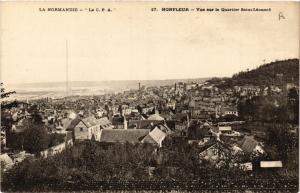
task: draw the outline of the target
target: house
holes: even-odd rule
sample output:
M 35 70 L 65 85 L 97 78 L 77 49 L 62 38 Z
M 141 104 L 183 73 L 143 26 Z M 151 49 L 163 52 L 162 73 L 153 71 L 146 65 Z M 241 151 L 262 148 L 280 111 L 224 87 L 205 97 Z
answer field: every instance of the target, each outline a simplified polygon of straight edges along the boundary
M 233 115 L 238 116 L 238 112 L 237 108 L 233 107 L 223 107 L 225 108 L 221 108 L 221 110 L 222 116 L 231 115 Z
M 113 115 L 112 122 L 113 126 L 117 129 L 127 129 L 127 121 L 125 116 L 115 115 L 114 117 Z
M 128 121 L 128 129 L 151 129 L 155 126 L 161 124 L 165 123 L 163 122 L 165 121 L 157 120 L 132 120 Z
M 96 137 L 98 132 L 100 135 L 100 128 L 97 122 L 96 123 L 96 118 L 90 117 L 88 118 L 80 119 L 76 119 L 72 121 L 72 122 L 67 130 L 68 131 L 72 131 L 73 133 L 73 137 L 74 141 L 77 140 L 90 140 L 95 133 Z
M 100 126 L 100 129 L 113 129 L 114 127 L 110 121 L 109 121 L 107 117 L 103 117 L 99 119 L 97 119 L 97 120 Z
M 98 117 L 101 117 L 105 114 L 107 114 L 107 111 L 105 109 L 101 108 L 100 108 L 96 110 L 96 113 Z
M 113 129 L 112 123 L 105 117 L 99 119 L 95 119 L 97 118 L 90 116 L 92 117 L 89 117 L 81 119 L 77 119 L 73 120 L 69 127 L 68 126 L 67 131 L 72 131 L 73 133 L 73 139 L 76 140 L 89 140 L 94 139 L 98 141 L 100 140 L 100 131 L 103 130 L 110 129 L 108 130 Z
M 233 137 L 237 137 L 241 136 L 241 133 L 240 133 L 236 131 L 232 130 L 231 126 L 219 126 L 218 129 L 219 129 L 219 133 L 225 136 Z
M 139 143 L 143 143 L 141 142 L 150 132 L 150 130 L 148 129 L 126 129 L 128 130 L 122 129 L 113 129 L 111 130 L 103 130 L 101 131 L 100 140 L 101 143 L 113 143 L 111 144 L 118 143 L 130 143 L 134 144 Z
M 231 151 L 231 150 L 228 146 L 221 142 L 218 141 L 214 143 L 209 145 L 207 148 L 200 153 L 199 154 L 200 161 L 205 160 L 215 164 L 218 168 L 220 166 L 222 161 L 227 159 L 229 158 L 228 156 Z
M 202 109 L 196 109 L 192 110 L 192 112 L 191 117 L 195 119 L 203 120 L 207 120 L 211 119 L 211 117 L 209 113 L 209 112 L 206 111 Z
M 143 107 L 142 109 L 142 113 L 145 114 L 149 113 L 149 112 L 153 111 L 154 107 Z
M 200 122 L 195 120 L 191 120 L 187 129 L 187 135 L 188 139 L 201 139 L 210 135 L 210 127 L 205 125 Z
M 157 124 L 154 128 L 157 128 L 164 132 L 168 134 L 171 134 L 173 131 L 164 123 L 159 123 L 161 124 Z
M 298 86 L 294 83 L 287 83 L 286 86 L 286 90 L 289 90 L 293 88 L 298 88 Z
M 260 161 L 260 167 L 263 168 L 282 168 L 283 166 L 282 161 Z
M 240 164 L 240 168 L 245 171 L 252 171 L 253 170 L 253 166 L 251 162 L 248 162 Z
M 132 112 L 132 108 L 125 108 L 124 110 L 123 108 L 124 115 L 130 115 Z
M 219 131 L 219 132 L 223 133 L 227 133 L 231 131 L 232 131 L 231 126 L 220 126 L 218 127 Z
M 162 143 L 165 138 L 167 135 L 166 133 L 161 130 L 157 127 L 156 127 L 151 131 L 150 132 L 146 137 L 145 135 L 145 138 L 140 142 L 145 143 L 150 143 L 155 144 L 160 147 L 162 147 Z
M 176 106 L 176 101 L 174 100 L 169 101 L 166 105 L 168 109 L 169 108 L 175 110 Z
M 259 142 L 254 139 L 254 137 L 246 136 L 242 139 L 242 140 L 237 143 L 237 144 L 244 152 L 254 154 L 264 154 L 265 152 L 262 146 Z
M 100 142 L 104 144 L 113 144 L 118 143 L 125 144 L 123 143 L 139 144 L 143 144 L 141 143 L 154 145 L 162 148 L 162 143 L 165 138 L 168 135 L 158 127 L 153 128 L 152 130 L 148 129 L 126 129 L 128 130 L 123 129 L 103 130 L 101 130 L 100 138 Z
M 161 115 L 154 113 L 156 114 L 148 115 L 150 116 L 146 119 L 148 120 L 159 121 L 164 121 L 164 118 L 160 116 Z
M 12 161 L 11 157 L 9 157 L 7 153 L 3 153 L 5 154 L 1 154 L 0 157 L 1 166 L 4 171 L 8 170 L 8 169 L 12 168 L 12 167 L 14 164 L 13 159 Z
M 188 114 L 182 113 L 177 113 L 173 115 L 172 118 L 174 122 L 174 129 L 177 131 L 184 132 L 189 126 L 189 122 L 190 122 Z

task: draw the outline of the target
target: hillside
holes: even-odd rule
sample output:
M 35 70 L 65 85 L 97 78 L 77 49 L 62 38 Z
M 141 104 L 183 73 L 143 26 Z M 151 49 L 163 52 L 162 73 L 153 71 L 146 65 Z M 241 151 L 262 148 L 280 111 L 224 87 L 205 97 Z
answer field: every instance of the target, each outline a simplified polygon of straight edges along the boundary
M 298 84 L 299 80 L 299 59 L 289 59 L 287 60 L 277 61 L 262 65 L 255 69 L 248 71 L 243 71 L 233 75 L 232 78 L 228 78 L 216 80 L 210 80 L 222 87 L 229 87 L 237 85 L 241 86 L 248 85 L 261 86 L 273 84 L 276 85 L 282 85 L 288 83 L 293 83 Z

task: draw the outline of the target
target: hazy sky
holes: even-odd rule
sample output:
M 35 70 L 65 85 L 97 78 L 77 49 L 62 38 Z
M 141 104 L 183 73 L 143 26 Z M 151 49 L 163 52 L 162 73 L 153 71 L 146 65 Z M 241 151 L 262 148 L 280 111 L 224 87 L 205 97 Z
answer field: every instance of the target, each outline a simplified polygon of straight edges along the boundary
M 189 3 L 185 2 L 177 3 L 88 3 L 39 3 L 35 2 L 17 3 L 0 2 L 1 48 L 1 77 L 3 82 L 8 83 L 66 81 L 66 39 L 69 43 L 69 80 L 75 81 L 127 80 L 148 79 L 166 79 L 220 76 L 229 76 L 241 70 L 252 69 L 263 63 L 263 61 L 269 62 L 278 59 L 299 58 L 299 3 L 276 2 L 262 3 L 210 3 L 200 2 Z M 153 7 L 159 9 L 163 7 L 214 8 L 226 7 L 231 8 L 271 8 L 272 12 L 156 12 L 150 12 Z M 112 8 L 113 12 L 109 13 L 67 12 L 40 12 L 38 8 L 48 8 L 51 7 L 102 8 Z M 281 11 L 285 19 L 278 20 L 278 15 Z

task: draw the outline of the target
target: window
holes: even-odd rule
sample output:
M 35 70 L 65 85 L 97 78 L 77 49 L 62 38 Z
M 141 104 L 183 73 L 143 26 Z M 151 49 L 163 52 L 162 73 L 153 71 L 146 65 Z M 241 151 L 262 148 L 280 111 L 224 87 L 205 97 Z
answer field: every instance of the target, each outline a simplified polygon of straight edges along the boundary
M 83 130 L 83 128 L 80 128 L 81 133 Z

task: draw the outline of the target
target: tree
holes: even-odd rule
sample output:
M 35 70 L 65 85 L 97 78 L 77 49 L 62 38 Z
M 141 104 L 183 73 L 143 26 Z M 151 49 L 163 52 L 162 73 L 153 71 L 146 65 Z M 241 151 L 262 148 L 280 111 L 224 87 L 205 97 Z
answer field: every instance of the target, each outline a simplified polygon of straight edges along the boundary
M 119 105 L 118 110 L 118 111 L 120 114 L 121 116 L 123 113 L 122 105 Z
M 63 134 L 53 133 L 55 134 L 51 134 L 50 137 L 49 143 L 49 147 L 55 146 L 64 142 L 65 140 L 65 135 Z
M 288 92 L 288 98 L 294 100 L 298 100 L 299 98 L 296 88 L 294 87 L 295 88 L 291 88 Z
M 104 108 L 106 111 L 108 119 L 109 117 L 108 116 L 110 112 L 109 107 L 106 103 Z
M 299 95 L 296 89 L 297 88 L 293 88 L 291 89 L 290 89 L 288 93 L 289 103 L 288 105 L 294 115 L 293 123 L 296 124 L 300 123 L 299 122 Z
M 6 92 L 4 87 L 3 89 L 3 83 L 2 82 L 0 83 L 1 87 L 1 99 L 9 97 L 11 94 L 15 94 L 17 92 L 14 91 Z
M 143 113 L 142 109 L 140 105 L 136 105 L 138 106 L 136 107 L 139 113 L 142 114 Z
M 37 111 L 34 111 L 32 114 L 32 123 L 38 125 L 43 125 L 43 118 L 41 114 Z
M 287 125 L 285 124 L 281 124 L 280 126 L 276 126 L 275 123 L 272 127 L 268 127 L 267 129 L 269 138 L 268 136 L 267 144 L 272 146 L 276 148 L 280 159 L 286 162 L 289 154 L 295 146 L 295 143 L 293 138 L 289 132 L 287 130 Z
M 1 144 L 6 145 L 6 135 L 7 133 L 10 129 L 13 123 L 12 115 L 6 111 L 11 109 L 12 108 L 17 106 L 18 105 L 17 101 L 10 102 L 8 101 L 3 101 L 4 98 L 8 98 L 11 94 L 17 93 L 14 91 L 6 92 L 2 82 L 1 83 L 1 97 L 0 101 L 1 105 L 1 133 L 4 133 L 4 135 L 1 134 Z
M 48 148 L 50 143 L 50 136 L 47 132 L 46 128 L 41 125 L 32 124 L 31 128 L 26 129 L 24 133 L 24 149 L 32 153 L 37 153 Z
M 17 104 L 17 101 L 11 102 L 4 102 L 3 100 L 4 98 L 8 98 L 11 95 L 16 93 L 17 92 L 13 91 L 6 92 L 4 86 L 3 88 L 3 84 L 2 82 L 0 83 L 1 87 L 1 111 L 7 109 L 11 109 L 13 107 L 17 106 L 18 102 Z
M 232 78 L 223 79 L 221 82 L 220 79 L 214 78 L 208 81 L 215 84 L 220 88 L 232 87 L 237 85 L 241 86 L 246 85 L 252 85 L 261 86 L 270 85 L 270 83 L 274 82 L 282 85 L 287 82 L 291 82 L 298 83 L 299 81 L 299 59 L 288 59 L 290 60 L 285 60 L 272 62 L 268 64 L 264 64 L 253 70 L 242 71 L 232 76 Z M 277 74 L 282 74 L 283 76 L 282 78 L 278 77 L 277 78 Z

